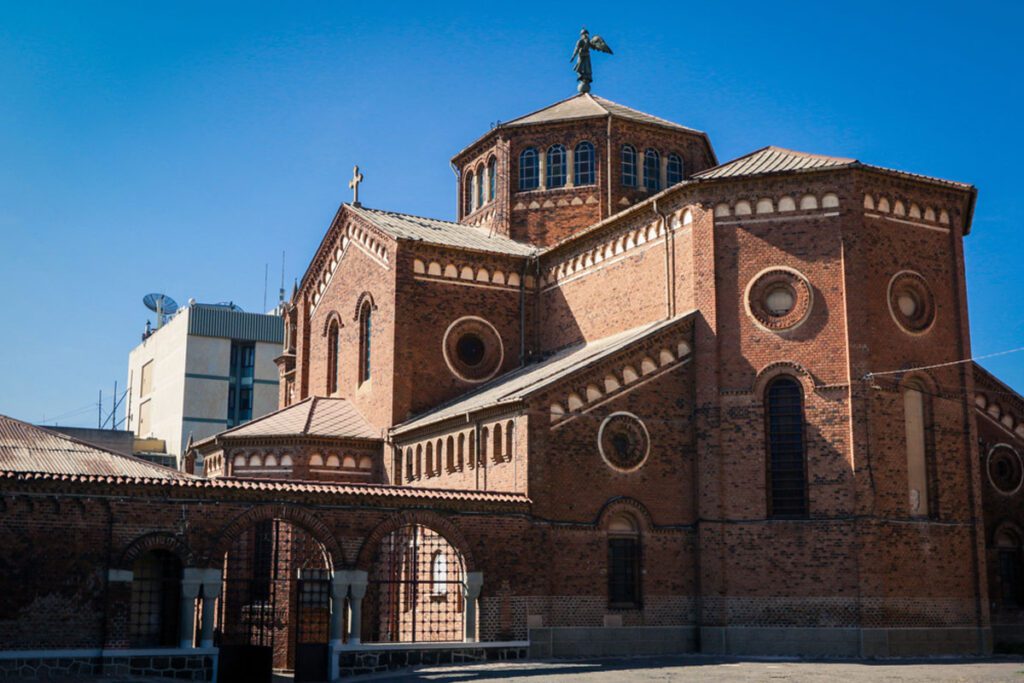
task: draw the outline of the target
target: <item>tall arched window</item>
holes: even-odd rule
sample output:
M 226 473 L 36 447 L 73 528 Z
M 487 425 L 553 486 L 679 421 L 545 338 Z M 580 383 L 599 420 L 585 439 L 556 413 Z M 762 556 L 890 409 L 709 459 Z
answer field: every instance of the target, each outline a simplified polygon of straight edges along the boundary
M 432 443 L 428 442 L 426 445 L 425 454 L 425 466 L 426 474 L 428 477 L 433 475 L 434 469 L 434 452 Z
M 484 427 L 480 432 L 480 440 L 478 450 L 478 464 L 482 464 L 485 463 L 487 455 L 489 439 L 489 433 L 488 428 Z
M 506 423 L 505 438 L 506 439 L 505 456 L 506 460 L 511 460 L 513 456 L 514 434 L 514 424 L 511 420 Z
M 340 341 L 339 326 L 336 320 L 330 324 L 328 334 L 328 393 L 333 394 L 337 393 L 339 389 L 339 371 Z
M 788 376 L 781 376 L 771 381 L 766 391 L 766 425 L 768 453 L 768 483 L 770 506 L 769 515 L 773 517 L 793 518 L 806 516 L 808 512 L 807 502 L 804 433 L 804 419 L 801 387 L 797 380 Z
M 495 463 L 500 463 L 503 459 L 503 449 L 502 428 L 500 424 L 494 425 L 493 442 L 493 459 Z
M 683 181 L 683 163 L 682 159 L 678 154 L 672 153 L 667 157 L 667 184 L 671 186 Z
M 448 582 L 448 566 L 447 557 L 444 550 L 439 550 L 434 553 L 432 561 L 431 571 L 432 581 L 432 595 L 438 597 L 446 595 Z
M 595 152 L 594 145 L 588 141 L 583 141 L 576 146 L 574 152 L 574 184 L 577 186 L 591 185 L 595 183 Z
M 464 182 L 465 196 L 465 214 L 469 214 L 473 212 L 474 208 L 473 202 L 475 185 L 474 180 L 474 175 L 472 171 L 466 173 Z
M 560 144 L 554 144 L 547 151 L 546 188 L 559 188 L 564 187 L 566 180 L 566 151 L 564 146 Z
M 434 466 L 434 475 L 440 475 L 442 469 L 444 458 L 443 452 L 444 448 L 444 443 L 441 439 L 437 439 L 436 444 L 436 454 Z
M 621 182 L 623 186 L 632 187 L 637 187 L 637 151 L 633 146 L 628 144 L 622 146 L 621 155 Z
M 456 469 L 460 471 L 464 468 L 465 446 L 465 434 L 460 433 L 458 436 L 458 442 L 456 464 Z
M 519 160 L 519 190 L 524 191 L 537 189 L 539 185 L 538 158 L 537 152 L 535 148 L 530 147 L 521 152 Z
M 644 154 L 644 186 L 648 191 L 655 192 L 661 190 L 660 169 L 660 155 L 654 148 L 648 148 Z
M 471 431 L 468 436 L 468 446 L 467 463 L 470 468 L 475 468 L 476 464 L 476 438 L 475 433 Z
M 415 478 L 419 479 L 422 475 L 422 445 L 416 445 L 416 451 L 414 473 Z
M 179 618 L 181 611 L 181 594 L 182 566 L 178 558 L 172 553 L 165 550 L 151 550 L 138 557 L 132 565 L 133 577 L 131 585 L 129 620 L 129 639 L 132 647 L 148 647 L 177 646 L 179 642 Z
M 920 385 L 912 381 L 907 384 L 903 392 L 907 462 L 908 508 L 911 516 L 924 517 L 929 515 L 931 507 L 928 447 L 926 434 L 927 426 L 927 401 Z
M 372 307 L 370 301 L 364 301 L 360 310 L 360 383 L 368 381 L 371 377 L 372 335 Z
M 492 201 L 496 198 L 496 157 L 491 157 L 488 163 L 488 189 L 487 200 Z
M 455 471 L 456 467 L 454 438 L 448 435 L 446 443 L 446 464 L 448 471 Z
M 641 582 L 642 576 L 640 535 L 635 521 L 624 513 L 612 518 L 608 524 L 608 592 L 609 608 L 638 608 L 641 604 Z
M 482 164 L 477 171 L 477 198 L 476 205 L 478 208 L 483 206 L 485 202 L 487 181 L 485 175 L 484 167 Z
M 1014 531 L 1004 530 L 997 534 L 995 541 L 998 555 L 997 563 L 998 580 L 999 584 L 998 589 L 993 591 L 1000 597 L 1000 601 L 1004 606 L 1013 607 L 1024 605 L 1024 570 L 1022 570 L 1022 547 L 1021 540 Z
M 406 482 L 411 481 L 414 477 L 414 466 L 413 451 L 411 447 L 405 449 L 405 460 Z

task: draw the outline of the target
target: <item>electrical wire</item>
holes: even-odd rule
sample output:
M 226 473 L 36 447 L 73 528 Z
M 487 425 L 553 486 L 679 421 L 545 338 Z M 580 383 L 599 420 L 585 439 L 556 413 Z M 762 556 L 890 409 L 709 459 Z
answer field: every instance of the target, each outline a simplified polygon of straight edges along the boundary
M 925 370 L 951 366 L 965 363 L 974 362 L 985 359 L 1000 356 L 1016 353 L 1024 351 L 1024 347 L 1019 347 L 1013 349 L 997 352 L 975 357 L 935 364 L 895 370 L 876 372 L 870 372 L 865 375 L 863 380 L 868 380 L 873 377 L 884 375 L 900 374 L 920 370 Z

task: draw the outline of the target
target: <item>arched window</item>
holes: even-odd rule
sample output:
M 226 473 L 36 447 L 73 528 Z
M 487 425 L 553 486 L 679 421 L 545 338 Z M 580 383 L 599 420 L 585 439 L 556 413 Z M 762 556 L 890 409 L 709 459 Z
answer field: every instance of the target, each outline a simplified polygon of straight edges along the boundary
M 537 189 L 539 185 L 538 158 L 537 152 L 535 148 L 530 147 L 521 152 L 519 160 L 519 190 L 524 191 Z
M 435 449 L 436 455 L 434 465 L 434 475 L 441 475 L 444 457 L 443 453 L 444 445 L 442 439 L 437 439 Z
M 668 155 L 667 164 L 667 184 L 671 186 L 683 181 L 683 163 L 682 158 L 677 154 L 673 153 Z
M 801 387 L 797 380 L 788 376 L 782 376 L 773 380 L 767 388 L 765 401 L 768 460 L 768 485 L 770 500 L 769 515 L 773 517 L 791 518 L 807 516 L 808 511 L 807 500 L 804 438 L 804 419 Z
M 371 377 L 372 335 L 372 307 L 369 301 L 364 301 L 360 311 L 360 355 L 359 359 L 360 363 L 360 383 L 368 381 Z
M 414 472 L 414 476 L 417 480 L 421 477 L 422 473 L 422 445 L 417 445 L 416 450 Z
M 641 556 L 640 535 L 635 521 L 628 515 L 623 514 L 614 516 L 608 523 L 608 592 L 609 608 L 639 608 L 641 604 Z
M 487 455 L 489 439 L 489 433 L 488 428 L 484 427 L 480 432 L 480 441 L 478 451 L 478 464 L 485 463 Z
M 588 141 L 583 141 L 576 146 L 574 152 L 574 184 L 578 186 L 591 185 L 595 183 L 595 152 L 593 144 Z
M 927 401 L 921 386 L 911 381 L 904 389 L 903 393 L 907 464 L 908 506 L 911 516 L 924 517 L 929 515 L 931 507 L 928 446 L 927 441 Z
M 476 465 L 476 437 L 474 432 L 470 432 L 468 436 L 468 454 L 467 463 L 470 468 L 474 468 Z
M 648 148 L 644 154 L 644 186 L 646 190 L 653 192 L 661 190 L 660 171 L 660 155 L 654 148 Z
M 448 566 L 447 557 L 444 550 L 437 550 L 434 554 L 432 561 L 431 571 L 432 581 L 432 588 L 431 592 L 433 596 L 443 596 L 447 594 L 448 574 Z
M 493 459 L 495 463 L 500 463 L 503 459 L 503 449 L 502 428 L 500 424 L 494 425 L 493 442 Z
M 458 447 L 456 465 L 458 470 L 462 471 L 464 464 L 465 434 L 460 433 L 458 437 Z
M 474 175 L 472 171 L 466 173 L 464 182 L 465 196 L 465 214 L 470 214 L 474 209 L 473 201 L 474 197 L 474 189 L 475 185 L 474 180 Z
M 623 186 L 630 187 L 637 187 L 637 153 L 635 148 L 631 145 L 627 145 L 622 146 L 621 155 L 621 182 Z
M 328 335 L 328 393 L 331 394 L 337 393 L 339 389 L 339 371 L 340 341 L 339 326 L 336 320 L 330 324 Z
M 456 467 L 454 439 L 452 436 L 448 436 L 446 443 L 446 463 L 448 471 L 455 471 Z
M 1020 538 L 1010 530 L 1002 530 L 996 537 L 996 550 L 998 554 L 997 567 L 999 584 L 997 593 L 1000 597 L 1000 601 L 1004 606 L 1013 607 L 1024 605 L 1024 571 L 1022 571 L 1022 547 Z
M 485 175 L 484 166 L 481 165 L 477 171 L 477 198 L 476 205 L 478 208 L 484 206 L 486 194 L 485 196 L 487 182 Z
M 174 554 L 165 550 L 151 550 L 138 557 L 132 565 L 133 576 L 131 588 L 129 619 L 129 639 L 132 647 L 150 647 L 177 646 L 179 642 L 179 619 L 181 611 L 181 594 L 182 564 Z
M 514 422 L 508 421 L 506 424 L 505 437 L 506 439 L 505 456 L 506 460 L 511 460 L 513 456 L 513 446 Z
M 429 441 L 426 445 L 425 456 L 425 466 L 427 477 L 432 476 L 434 471 L 434 457 L 433 444 Z
M 493 201 L 496 196 L 496 157 L 491 157 L 488 163 L 488 193 L 487 197 L 488 201 Z
M 560 144 L 554 144 L 547 151 L 546 187 L 550 189 L 564 187 L 566 180 L 566 151 L 564 146 Z
M 405 460 L 406 482 L 411 481 L 414 477 L 414 468 L 413 451 L 411 447 L 405 449 Z

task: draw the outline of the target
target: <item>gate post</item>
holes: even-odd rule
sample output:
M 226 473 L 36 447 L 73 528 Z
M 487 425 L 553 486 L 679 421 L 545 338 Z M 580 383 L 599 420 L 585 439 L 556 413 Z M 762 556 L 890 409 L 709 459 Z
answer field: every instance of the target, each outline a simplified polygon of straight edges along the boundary
M 180 649 L 189 649 L 194 647 L 195 615 L 196 600 L 202 585 L 203 570 L 192 567 L 186 567 L 183 572 L 181 583 Z
M 349 588 L 349 571 L 334 571 L 332 578 L 332 587 L 330 633 L 330 642 L 332 647 L 336 648 L 341 646 L 344 638 L 343 628 L 344 624 L 343 620 L 345 605 L 345 601 Z
M 350 646 L 359 644 L 361 636 L 361 605 L 367 590 L 368 580 L 368 573 L 363 570 L 352 570 L 349 575 L 350 579 L 350 594 L 349 635 L 348 642 Z
M 222 585 L 222 573 L 220 569 L 212 568 L 203 570 L 202 589 L 202 608 L 201 619 L 200 648 L 213 648 L 213 635 L 215 608 L 215 602 L 221 593 Z
M 483 579 L 483 572 L 468 572 L 467 579 L 463 586 L 465 602 L 465 642 L 477 642 L 478 638 L 476 630 L 477 612 L 477 601 L 482 587 Z

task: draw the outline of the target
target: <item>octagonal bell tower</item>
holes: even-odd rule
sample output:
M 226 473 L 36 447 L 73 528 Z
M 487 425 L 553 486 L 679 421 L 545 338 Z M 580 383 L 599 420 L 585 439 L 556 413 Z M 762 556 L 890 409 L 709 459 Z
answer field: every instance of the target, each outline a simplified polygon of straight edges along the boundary
M 500 124 L 451 159 L 458 174 L 458 220 L 537 246 L 549 246 L 656 193 L 718 163 L 706 133 L 634 110 L 588 93 L 582 93 L 514 120 Z

